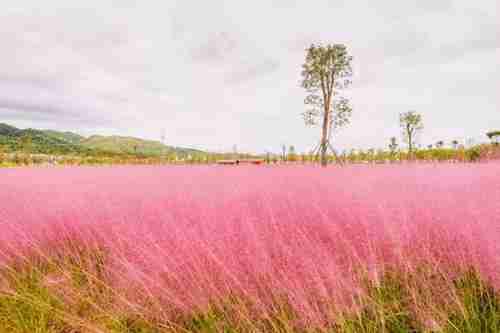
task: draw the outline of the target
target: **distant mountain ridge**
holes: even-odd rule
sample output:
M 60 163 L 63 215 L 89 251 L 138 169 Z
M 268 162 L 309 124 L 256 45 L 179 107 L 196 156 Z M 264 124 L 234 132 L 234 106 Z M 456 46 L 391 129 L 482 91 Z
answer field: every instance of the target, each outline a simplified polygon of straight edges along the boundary
M 64 138 L 64 134 L 58 134 L 41 130 L 33 129 L 20 129 L 6 124 L 0 123 L 0 150 L 8 152 L 27 151 L 32 153 L 51 154 L 80 154 L 89 153 L 89 149 L 77 143 L 72 142 Z
M 4 123 L 0 123 L 0 135 L 15 135 L 19 134 L 22 130 Z
M 93 149 L 98 149 L 120 153 L 128 153 L 130 154 L 139 153 L 147 155 L 159 155 L 172 153 L 174 152 L 182 155 L 197 154 L 204 153 L 203 151 L 189 148 L 183 148 L 164 145 L 164 144 L 158 141 L 150 140 L 146 140 L 134 137 L 122 136 L 110 136 L 94 135 L 84 139 L 80 143 L 85 147 Z
M 69 131 L 63 132 L 52 130 L 42 130 L 46 135 L 59 139 L 70 142 L 70 143 L 77 144 L 81 143 L 81 142 L 86 138 L 82 136 Z
M 169 146 L 165 145 L 158 141 L 148 140 L 133 137 L 119 136 L 110 136 L 94 135 L 89 137 L 85 137 L 75 133 L 67 131 L 63 131 L 32 129 L 20 129 L 4 123 L 0 123 L 0 149 L 11 151 L 29 150 L 34 153 L 56 154 L 106 152 L 117 154 L 138 154 L 150 156 L 157 156 L 174 153 L 181 158 L 190 155 L 205 154 L 205 152 L 195 149 Z

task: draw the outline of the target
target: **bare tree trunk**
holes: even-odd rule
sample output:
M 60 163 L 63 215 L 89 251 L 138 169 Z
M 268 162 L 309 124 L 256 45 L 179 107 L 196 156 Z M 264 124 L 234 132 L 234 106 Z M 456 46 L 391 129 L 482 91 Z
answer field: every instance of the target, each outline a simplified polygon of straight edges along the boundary
M 322 134 L 320 147 L 321 159 L 321 166 L 326 167 L 327 165 L 327 157 L 326 152 L 327 154 L 328 140 L 329 118 L 330 110 L 327 108 L 325 108 L 323 123 L 322 130 Z
M 409 139 L 408 141 L 409 143 L 409 159 L 412 160 L 413 160 L 413 147 L 412 134 L 410 134 L 408 135 Z
M 405 125 L 407 126 L 406 128 L 408 140 L 409 152 L 409 160 L 413 160 L 413 132 L 410 128 L 410 126 L 409 124 Z

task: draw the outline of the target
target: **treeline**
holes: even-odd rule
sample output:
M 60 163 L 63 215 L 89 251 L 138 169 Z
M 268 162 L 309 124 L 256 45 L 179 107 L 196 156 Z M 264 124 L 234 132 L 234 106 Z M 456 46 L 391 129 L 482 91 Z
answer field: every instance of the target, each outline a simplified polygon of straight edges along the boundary
M 128 154 L 105 152 L 96 152 L 94 151 L 90 154 L 65 154 L 61 155 L 39 154 L 35 154 L 19 151 L 17 152 L 0 152 L 0 167 L 31 166 L 56 165 L 88 165 L 92 166 L 105 165 L 157 165 L 168 164 L 172 165 L 179 164 L 215 164 L 218 160 L 231 159 L 240 159 L 255 158 L 256 156 L 245 154 L 239 154 L 236 156 L 232 154 L 202 153 L 184 156 L 185 155 L 167 154 L 161 156 L 140 154 Z
M 217 153 L 208 153 L 191 155 L 180 157 L 173 154 L 169 154 L 162 156 L 151 156 L 139 154 L 122 154 L 106 152 L 96 153 L 95 151 L 90 154 L 73 154 L 61 155 L 33 154 L 22 152 L 8 153 L 0 152 L 0 167 L 48 165 L 156 165 L 167 164 L 171 165 L 182 164 L 215 164 L 218 160 L 259 158 L 268 164 L 275 164 L 288 163 L 292 164 L 309 163 L 318 163 L 320 159 L 319 155 L 309 154 L 290 153 L 281 155 L 262 155 L 258 156 L 249 154 Z M 336 154 L 330 154 L 326 156 L 328 163 L 353 164 L 381 164 L 388 163 L 419 162 L 476 162 L 500 159 L 500 146 L 492 144 L 483 144 L 468 148 L 463 147 L 453 148 L 436 148 L 418 149 L 411 153 L 401 150 L 394 151 L 381 149 L 355 150 L 346 151 Z
M 329 154 L 326 156 L 328 163 L 333 163 L 337 162 L 344 163 L 390 163 L 420 161 L 425 162 L 475 162 L 496 159 L 500 159 L 500 146 L 492 144 L 482 144 L 467 148 L 462 146 L 455 148 L 448 148 L 440 147 L 421 149 L 416 149 L 412 152 L 401 150 L 385 150 L 381 149 L 355 150 L 346 151 L 336 154 Z M 266 159 L 268 163 L 287 162 L 301 162 L 306 163 L 319 162 L 321 157 L 317 154 L 288 154 L 283 157 Z

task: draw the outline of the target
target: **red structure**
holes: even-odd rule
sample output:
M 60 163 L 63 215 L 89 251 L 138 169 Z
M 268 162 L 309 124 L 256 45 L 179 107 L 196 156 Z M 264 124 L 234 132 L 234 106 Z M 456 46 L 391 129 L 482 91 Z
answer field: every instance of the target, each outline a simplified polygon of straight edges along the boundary
M 217 161 L 217 164 L 222 165 L 233 165 L 248 164 L 259 165 L 264 164 L 264 160 L 262 159 L 236 159 L 234 160 L 221 160 Z

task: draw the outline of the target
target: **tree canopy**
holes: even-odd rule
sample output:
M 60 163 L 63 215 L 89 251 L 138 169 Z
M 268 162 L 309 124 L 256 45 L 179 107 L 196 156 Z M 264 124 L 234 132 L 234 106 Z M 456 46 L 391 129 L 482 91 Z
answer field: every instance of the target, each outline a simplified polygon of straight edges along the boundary
M 341 44 L 317 45 L 313 44 L 306 51 L 306 55 L 305 62 L 302 66 L 302 79 L 301 86 L 308 92 L 304 102 L 310 108 L 303 113 L 304 120 L 307 125 L 317 125 L 320 120 L 322 127 L 322 133 L 320 147 L 322 165 L 326 165 L 326 152 L 332 132 L 332 128 L 338 128 L 348 124 L 351 116 L 352 110 L 346 97 L 340 95 L 340 91 L 346 88 L 351 84 L 352 70 L 351 62 L 352 58 L 349 54 L 346 46 Z
M 403 138 L 406 143 L 408 143 L 408 148 L 410 153 L 414 152 L 413 151 L 417 133 L 423 129 L 423 121 L 422 116 L 415 111 L 408 111 L 400 114 L 400 124 L 403 134 Z
M 500 131 L 491 131 L 485 134 L 487 135 L 489 139 L 492 139 L 498 136 L 500 136 Z

